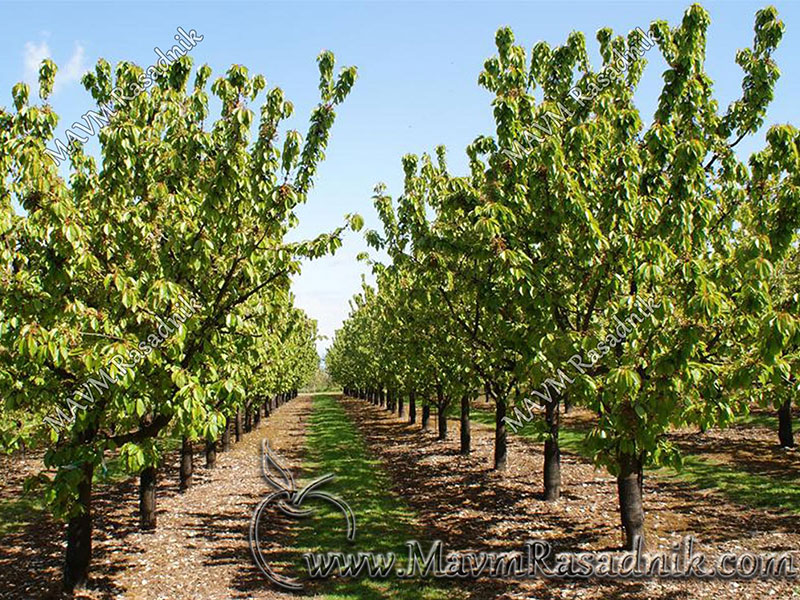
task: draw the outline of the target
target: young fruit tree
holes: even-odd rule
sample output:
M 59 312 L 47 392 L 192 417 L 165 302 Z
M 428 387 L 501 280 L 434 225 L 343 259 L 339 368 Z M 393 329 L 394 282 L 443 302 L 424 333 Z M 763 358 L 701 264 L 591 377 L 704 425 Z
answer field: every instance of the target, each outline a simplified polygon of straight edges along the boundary
M 319 57 L 321 103 L 313 110 L 305 140 L 297 131 L 278 132 L 294 109 L 278 87 L 267 89 L 265 79 L 236 64 L 210 86 L 221 105 L 220 116 L 209 124 L 208 65 L 197 69 L 191 86 L 192 62 L 186 55 L 152 77 L 130 62 L 120 62 L 114 71 L 103 59 L 82 81 L 107 119 L 99 134 L 100 152 L 97 158 L 72 145 L 68 181 L 60 176 L 46 149 L 59 119 L 47 103 L 57 68 L 47 59 L 40 68 L 41 105 L 30 104 L 27 84 L 13 86 L 14 111 L 0 110 L 0 284 L 0 390 L 6 415 L 29 414 L 28 424 L 13 431 L 3 423 L 3 446 L 12 448 L 24 442 L 48 444 L 44 471 L 34 479 L 52 513 L 68 522 L 64 584 L 68 591 L 87 583 L 92 541 L 92 488 L 95 471 L 109 452 L 119 452 L 129 472 L 141 475 L 140 508 L 142 526 L 154 526 L 159 436 L 218 439 L 231 412 L 251 398 L 249 374 L 263 349 L 253 349 L 281 329 L 280 320 L 294 319 L 288 287 L 302 260 L 330 253 L 340 246 L 344 226 L 309 241 L 287 242 L 284 237 L 298 222 L 293 209 L 305 201 L 326 148 L 337 105 L 346 98 L 356 78 L 355 68 L 344 68 L 335 78 L 333 54 L 324 51 Z M 288 396 L 309 367 L 310 328 L 291 347 L 296 360 L 264 366 L 261 384 Z M 248 104 L 263 98 L 258 122 Z M 360 227 L 360 217 L 353 215 L 349 226 Z

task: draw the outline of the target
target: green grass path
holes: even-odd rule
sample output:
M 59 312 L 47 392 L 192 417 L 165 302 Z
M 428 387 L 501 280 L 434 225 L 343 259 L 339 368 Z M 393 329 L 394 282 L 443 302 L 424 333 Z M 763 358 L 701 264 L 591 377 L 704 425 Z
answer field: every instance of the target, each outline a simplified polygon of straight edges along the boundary
M 295 549 L 302 552 L 393 552 L 398 558 L 398 565 L 404 565 L 407 554 L 406 540 L 417 539 L 426 547 L 425 541 L 419 538 L 413 523 L 415 515 L 413 511 L 403 500 L 392 493 L 389 479 L 377 460 L 371 457 L 364 439 L 337 399 L 329 395 L 313 396 L 313 410 L 306 433 L 307 456 L 303 471 L 314 479 L 331 472 L 336 478 L 322 489 L 348 503 L 355 513 L 357 524 L 356 538 L 352 544 L 345 541 L 346 527 L 343 515 L 327 505 L 313 504 L 320 507 L 319 514 L 306 520 L 295 541 Z M 446 588 L 437 581 L 404 580 L 394 577 L 384 580 L 373 580 L 363 577 L 356 579 L 331 579 L 318 583 L 314 590 L 329 599 L 447 599 L 461 597 L 452 584 Z

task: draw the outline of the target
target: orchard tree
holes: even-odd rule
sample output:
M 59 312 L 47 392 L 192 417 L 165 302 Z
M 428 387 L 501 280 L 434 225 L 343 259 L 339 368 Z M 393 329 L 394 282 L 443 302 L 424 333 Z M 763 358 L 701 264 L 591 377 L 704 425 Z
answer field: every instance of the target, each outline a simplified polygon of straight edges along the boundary
M 605 65 L 596 73 L 589 66 L 581 34 L 572 34 L 565 46 L 553 49 L 541 42 L 532 49 L 530 64 L 507 28 L 497 33 L 498 55 L 487 62 L 480 83 L 494 93 L 497 138 L 479 138 L 474 145 L 473 170 L 484 170 L 486 209 L 510 217 L 496 220 L 497 231 L 518 269 L 509 270 L 524 288 L 534 282 L 540 293 L 533 299 L 549 307 L 534 314 L 550 315 L 557 342 L 539 346 L 549 364 L 574 366 L 570 397 L 592 409 L 599 417 L 588 441 L 595 460 L 617 477 L 621 517 L 628 547 L 644 537 L 643 480 L 645 466 L 680 462 L 666 435 L 670 428 L 691 423 L 728 424 L 739 407 L 737 389 L 752 397 L 754 380 L 772 368 L 773 355 L 752 352 L 748 343 L 774 302 L 767 282 L 772 265 L 783 259 L 798 231 L 797 131 L 791 126 L 775 126 L 767 134 L 767 147 L 744 163 L 735 155 L 734 145 L 760 129 L 779 73 L 771 56 L 782 36 L 783 25 L 772 8 L 757 12 L 753 48 L 741 50 L 735 59 L 745 72 L 742 97 L 720 114 L 704 64 L 708 14 L 695 4 L 675 29 L 658 20 L 649 28 L 668 67 L 652 124 L 646 129 L 633 100 L 646 61 L 641 52 L 643 32 L 635 30 L 624 39 L 603 28 L 597 35 Z M 541 137 L 542 123 L 550 123 L 547 137 Z M 782 342 L 792 331 L 784 326 Z
M 199 67 L 190 89 L 191 59 L 183 56 L 157 75 L 152 89 L 141 91 L 142 68 L 123 61 L 114 72 L 104 60 L 82 80 L 100 107 L 111 107 L 113 88 L 128 90 L 127 100 L 114 100 L 108 124 L 100 131 L 100 163 L 73 146 L 69 183 L 60 178 L 45 149 L 58 121 L 47 101 L 56 71 L 54 63 L 45 60 L 40 71 L 41 105 L 30 105 L 28 85 L 18 84 L 13 89 L 14 112 L 0 111 L 1 166 L 0 191 L 0 275 L 5 292 L 0 299 L 0 383 L 7 409 L 41 415 L 66 405 L 73 418 L 61 428 L 23 428 L 6 443 L 19 444 L 21 434 L 51 443 L 38 484 L 55 515 L 68 521 L 64 580 L 67 591 L 87 582 L 92 536 L 92 478 L 105 453 L 119 448 L 131 473 L 141 472 L 143 524 L 150 524 L 147 496 L 154 490 L 158 452 L 153 440 L 170 429 L 187 436 L 218 437 L 225 420 L 219 402 L 239 402 L 247 395 L 236 379 L 233 337 L 252 334 L 244 323 L 257 307 L 269 314 L 284 295 L 302 260 L 334 251 L 341 243 L 342 227 L 308 242 L 286 243 L 283 237 L 297 222 L 293 209 L 305 200 L 328 141 L 336 106 L 347 96 L 355 79 L 355 68 L 346 68 L 334 79 L 332 54 L 324 51 L 319 58 L 321 103 L 314 109 L 305 141 L 297 131 L 286 131 L 280 144 L 279 124 L 293 113 L 280 88 L 266 89 L 266 81 L 236 64 L 210 87 L 221 102 L 221 116 L 207 129 L 209 67 Z M 264 96 L 258 124 L 247 104 Z M 187 317 L 183 322 L 169 321 L 179 312 Z M 25 215 L 16 214 L 12 201 L 24 208 Z M 254 144 L 249 140 L 252 127 L 258 128 Z

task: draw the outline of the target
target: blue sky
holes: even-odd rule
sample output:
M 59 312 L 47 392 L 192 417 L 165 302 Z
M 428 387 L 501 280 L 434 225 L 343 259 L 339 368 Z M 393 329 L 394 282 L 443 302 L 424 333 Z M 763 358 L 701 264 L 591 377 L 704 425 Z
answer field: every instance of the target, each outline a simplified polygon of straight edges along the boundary
M 476 135 L 493 132 L 489 93 L 476 84 L 484 60 L 494 53 L 494 33 L 499 26 L 512 26 L 517 42 L 528 48 L 541 39 L 559 45 L 574 30 L 584 31 L 594 66 L 600 64 L 594 33 L 604 25 L 623 33 L 661 18 L 677 25 L 689 2 L 545 3 L 422 3 L 357 2 L 287 3 L 4 3 L 4 35 L 0 44 L 0 105 L 11 106 L 10 89 L 18 80 L 34 80 L 39 61 L 47 55 L 55 60 L 60 70 L 52 103 L 61 117 L 59 134 L 93 105 L 78 80 L 101 56 L 113 63 L 125 59 L 147 66 L 155 62 L 154 48 L 171 48 L 176 28 L 194 29 L 205 38 L 191 52 L 196 64 L 208 63 L 218 75 L 235 62 L 265 76 L 269 85 L 280 85 L 297 109 L 290 125 L 304 133 L 308 114 L 317 101 L 316 55 L 324 48 L 334 51 L 339 65 L 357 65 L 360 75 L 351 95 L 339 111 L 327 155 L 308 203 L 299 210 L 301 224 L 296 237 L 309 237 L 342 223 L 345 212 L 361 212 L 368 228 L 379 225 L 370 200 L 375 184 L 384 181 L 393 197 L 402 190 L 401 156 L 406 153 L 431 152 L 438 143 L 448 146 L 450 167 L 457 173 L 465 170 L 464 148 Z M 366 266 L 354 257 L 366 247 L 360 234 L 350 233 L 336 255 L 309 263 L 294 284 L 299 305 L 319 321 L 321 333 L 330 336 L 348 314 L 348 300 L 358 289 Z M 736 49 L 751 45 L 754 13 L 767 3 L 735 2 L 704 2 L 711 16 L 706 68 L 716 83 L 716 96 L 723 108 L 740 94 L 741 72 L 734 62 Z M 782 71 L 767 123 L 797 121 L 800 87 L 800 5 L 775 2 L 787 31 L 775 57 Z M 646 56 L 650 61 L 637 97 L 645 122 L 651 119 L 665 66 L 654 48 Z M 763 133 L 740 144 L 742 153 L 749 153 L 763 145 Z

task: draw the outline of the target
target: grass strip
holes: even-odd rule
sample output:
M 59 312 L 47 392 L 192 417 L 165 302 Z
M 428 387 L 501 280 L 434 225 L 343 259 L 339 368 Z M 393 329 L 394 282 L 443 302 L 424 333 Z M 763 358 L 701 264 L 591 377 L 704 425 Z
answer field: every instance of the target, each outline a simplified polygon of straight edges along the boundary
M 308 506 L 320 509 L 315 515 L 304 520 L 295 539 L 295 549 L 299 552 L 393 552 L 397 558 L 395 569 L 399 566 L 405 567 L 408 550 L 405 544 L 407 540 L 417 539 L 414 523 L 415 513 L 403 500 L 392 492 L 389 477 L 382 469 L 378 460 L 372 457 L 364 439 L 337 399 L 329 395 L 316 395 L 312 401 L 313 410 L 307 429 L 307 461 L 303 468 L 315 478 L 331 472 L 336 478 L 321 489 L 348 503 L 355 513 L 357 524 L 356 537 L 354 543 L 346 543 L 346 521 L 342 513 L 328 504 L 309 501 Z M 387 579 L 371 580 L 363 576 L 359 578 L 333 578 L 307 585 L 306 592 L 313 591 L 331 600 L 360 599 L 369 600 L 388 599 L 409 600 L 416 599 L 433 600 L 463 597 L 461 591 L 434 580 L 400 579 L 393 576 Z M 427 548 L 426 541 L 420 540 L 423 548 Z

